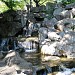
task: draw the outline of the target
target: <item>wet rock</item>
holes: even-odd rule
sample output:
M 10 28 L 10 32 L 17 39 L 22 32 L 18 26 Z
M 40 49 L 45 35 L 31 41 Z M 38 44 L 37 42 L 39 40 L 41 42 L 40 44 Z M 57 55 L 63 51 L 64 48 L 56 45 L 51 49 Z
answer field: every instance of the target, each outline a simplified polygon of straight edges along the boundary
M 47 74 L 47 72 L 46 68 L 42 65 L 38 66 L 33 66 L 33 75 L 38 75 L 41 74 L 39 75 L 46 74 Z
M 45 45 L 49 45 L 51 41 L 50 39 L 46 39 L 40 44 L 44 45 L 47 44 Z
M 75 8 L 71 8 L 73 9 L 71 10 L 73 15 L 75 15 Z M 73 18 L 74 18 L 74 17 L 73 16 Z
M 45 16 L 45 13 L 34 13 L 34 16 L 35 20 L 39 22 L 39 21 L 43 21 Z
M 72 11 L 68 10 L 70 11 L 63 9 L 65 8 L 59 8 L 55 10 L 53 14 L 57 20 L 61 20 L 65 18 L 73 18 Z
M 15 74 L 18 75 L 26 75 L 28 74 L 21 73 L 19 74 Z
M 64 10 L 63 8 L 59 8 L 53 11 L 55 12 L 53 14 L 57 20 L 60 20 L 64 18 L 60 13 Z
M 55 18 L 53 18 L 49 20 L 45 18 L 42 24 L 42 26 L 50 28 L 53 28 L 56 23 L 57 25 L 57 19 Z
M 64 27 L 63 29 L 66 33 L 67 32 L 74 30 L 75 23 L 75 19 L 73 19 L 75 18 L 71 19 L 67 18 L 69 19 L 64 19 L 57 22 L 57 26 L 61 26 L 60 25 Z
M 30 68 L 28 67 L 32 64 L 30 63 L 29 63 L 20 57 L 19 53 L 14 51 L 9 51 L 5 58 L 2 60 L 7 63 L 6 64 L 10 67 L 13 65 L 18 65 L 19 67 L 23 69 L 28 68 Z
M 42 24 L 43 27 L 51 27 L 52 26 L 50 20 L 49 20 L 45 18 Z
M 50 22 L 53 27 L 57 22 L 57 19 L 56 18 L 52 18 L 51 20 L 50 18 Z
M 64 30 L 64 26 L 60 24 L 56 24 L 55 26 L 54 24 L 54 28 L 57 30 L 55 31 L 59 31 L 59 32 Z
M 4 66 L 5 67 L 0 67 L 0 75 L 15 75 L 16 73 L 15 67 L 13 65 L 12 67 Z
M 1 60 L 4 56 L 2 52 L 0 52 L 0 58 Z
M 62 37 L 55 32 L 48 32 L 48 38 L 52 40 L 60 40 L 61 38 Z
M 43 40 L 46 39 L 48 36 L 48 29 L 45 27 L 41 27 L 39 30 L 39 42 L 45 41 Z
M 70 69 L 68 68 L 63 68 L 63 71 L 58 72 L 56 75 L 72 75 L 73 73 L 74 70 L 75 72 L 75 68 Z
M 44 54 L 55 55 L 55 53 L 56 49 L 55 49 L 57 42 L 52 43 L 54 44 L 48 45 L 43 45 L 41 49 L 41 53 Z
M 71 32 L 64 34 L 64 35 L 60 42 L 58 43 L 57 48 L 63 55 L 67 55 L 68 56 L 72 55 L 75 51 L 75 49 L 74 51 L 75 47 L 73 46 L 75 46 L 74 41 L 75 41 L 74 36 L 75 38 L 74 33 L 75 32 Z
M 46 61 L 53 60 L 57 61 L 55 60 L 59 60 L 61 59 L 57 56 L 46 56 L 41 60 Z
M 68 18 L 69 19 L 64 19 L 57 22 L 57 24 L 65 25 L 63 24 L 68 25 L 70 25 L 68 24 L 73 25 L 75 24 L 75 19 L 73 17 L 72 19 Z
M 71 9 L 75 7 L 75 3 L 71 3 L 71 4 L 66 5 L 65 9 L 67 9 L 67 10 L 71 8 Z

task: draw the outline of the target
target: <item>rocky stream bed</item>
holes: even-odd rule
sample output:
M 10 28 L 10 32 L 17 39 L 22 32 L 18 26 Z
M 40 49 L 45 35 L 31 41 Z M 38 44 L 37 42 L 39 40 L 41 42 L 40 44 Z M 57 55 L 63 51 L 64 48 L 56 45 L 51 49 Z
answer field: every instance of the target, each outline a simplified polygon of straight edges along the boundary
M 4 13 L 4 17 L 2 13 L 0 16 L 1 17 L 0 20 L 1 20 L 0 25 L 0 45 L 0 75 L 75 75 L 75 4 L 71 4 L 64 7 L 60 6 L 61 7 L 55 7 L 55 8 L 53 12 L 53 18 L 49 19 L 48 19 L 46 15 L 50 16 L 49 15 L 44 13 L 34 12 L 31 11 L 31 13 L 27 15 L 30 16 L 27 18 L 25 10 L 24 12 L 19 11 L 17 12 L 13 12 L 9 15 L 10 11 L 7 12 L 9 13 Z M 41 9 L 37 9 L 38 11 Z M 42 17 L 42 18 L 40 17 L 41 15 Z M 4 32 L 2 31 L 5 30 Z M 15 15 L 13 14 L 15 13 Z M 6 19 L 3 19 L 4 18 Z

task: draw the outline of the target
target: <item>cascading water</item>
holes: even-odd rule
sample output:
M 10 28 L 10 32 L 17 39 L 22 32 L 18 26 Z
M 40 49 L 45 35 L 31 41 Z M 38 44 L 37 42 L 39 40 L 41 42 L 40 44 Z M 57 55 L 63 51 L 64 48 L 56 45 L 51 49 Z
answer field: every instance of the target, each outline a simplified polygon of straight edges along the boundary
M 9 38 L 2 38 L 0 43 L 0 47 L 2 48 L 0 48 L 2 52 L 6 52 L 10 50 L 16 50 L 18 48 L 17 44 L 17 40 L 15 40 L 15 39 L 11 37 L 12 38 L 7 37 Z
M 1 50 L 2 52 L 7 51 L 8 51 L 8 39 L 4 38 L 5 39 L 2 39 L 0 44 Z
M 38 43 L 36 41 L 30 40 L 31 41 L 27 41 L 19 42 L 19 45 L 17 45 L 21 48 L 24 48 L 24 51 L 27 52 L 37 52 L 38 47 Z

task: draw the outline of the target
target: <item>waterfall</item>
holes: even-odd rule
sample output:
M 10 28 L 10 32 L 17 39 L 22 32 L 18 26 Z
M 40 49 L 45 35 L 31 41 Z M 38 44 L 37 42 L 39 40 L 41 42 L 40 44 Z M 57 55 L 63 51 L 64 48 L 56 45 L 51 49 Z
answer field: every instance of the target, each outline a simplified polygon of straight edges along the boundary
M 14 50 L 18 49 L 17 42 L 18 41 L 14 41 Z
M 0 46 L 0 51 L 3 52 L 3 53 L 8 51 L 9 50 L 8 45 L 8 39 L 7 38 L 3 38 L 1 41 Z
M 10 50 L 14 50 L 18 49 L 17 42 L 18 41 L 14 38 L 12 37 L 8 37 L 6 38 L 2 38 L 0 44 L 0 49 L 2 52 L 6 52 Z
M 4 47 L 2 46 L 7 45 L 7 41 L 9 40 L 5 39 L 2 39 L 1 46 Z

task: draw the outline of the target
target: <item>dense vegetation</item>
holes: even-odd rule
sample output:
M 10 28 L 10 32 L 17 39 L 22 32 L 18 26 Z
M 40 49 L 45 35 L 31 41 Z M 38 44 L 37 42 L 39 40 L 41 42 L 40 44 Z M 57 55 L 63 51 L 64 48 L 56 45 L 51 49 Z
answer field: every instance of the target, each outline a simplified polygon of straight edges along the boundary
M 60 2 L 65 5 L 68 4 L 75 2 L 75 0 L 32 0 L 34 1 L 30 0 L 0 0 L 0 13 L 4 12 L 8 10 L 20 10 L 24 9 L 25 4 L 26 5 L 29 5 L 30 3 L 30 1 L 32 1 L 32 5 L 36 5 L 37 3 L 35 2 L 38 2 L 39 5 L 46 5 L 47 2 L 51 2 L 52 3 L 57 2 L 55 3 L 60 3 Z
M 8 10 L 22 10 L 24 8 L 25 2 L 24 0 L 1 0 L 0 3 L 0 13 L 4 12 Z

